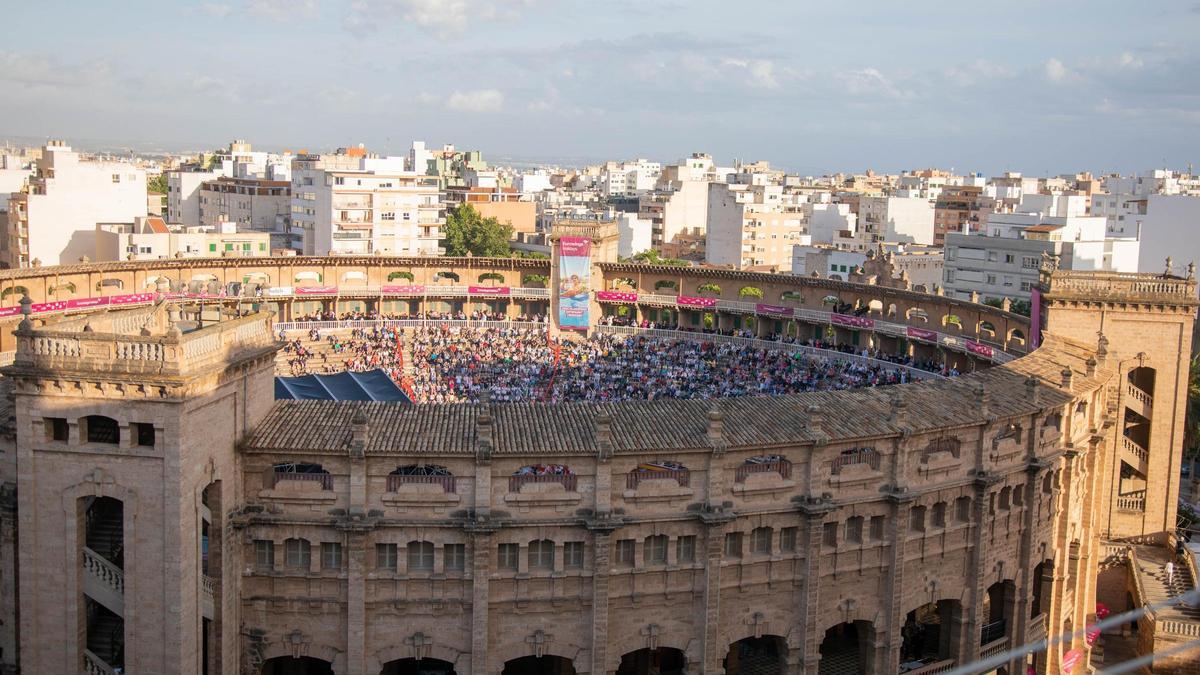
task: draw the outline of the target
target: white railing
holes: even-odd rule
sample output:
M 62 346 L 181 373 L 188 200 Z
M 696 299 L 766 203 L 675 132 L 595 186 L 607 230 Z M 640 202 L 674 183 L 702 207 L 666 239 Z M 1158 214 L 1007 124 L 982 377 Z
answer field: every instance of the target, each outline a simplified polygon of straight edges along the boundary
M 105 587 L 118 595 L 124 595 L 123 572 L 120 568 L 103 558 L 100 554 L 85 546 L 83 550 L 83 562 L 84 568 L 88 575 L 97 580 Z
M 905 675 L 932 675 L 949 672 L 955 667 L 955 659 L 947 659 L 938 661 L 910 670 L 900 670 Z
M 1163 620 L 1161 619 L 1156 622 L 1157 631 L 1161 633 L 1194 638 L 1200 638 L 1200 622 L 1190 621 L 1183 621 Z
M 1118 495 L 1117 502 L 1118 511 L 1145 512 L 1146 494 L 1146 490 L 1141 490 L 1122 495 Z
M 717 342 L 739 344 L 762 349 L 773 349 L 788 350 L 810 356 L 854 361 L 866 365 L 904 370 L 914 379 L 943 378 L 940 374 L 888 361 L 838 351 L 776 341 L 685 331 L 658 329 L 651 329 L 629 326 L 607 326 L 601 325 L 597 327 L 597 332 L 632 335 L 644 335 L 669 339 Z
M 84 671 L 85 675 L 115 675 L 116 671 L 97 655 L 85 648 L 84 651 Z
M 1002 652 L 1007 648 L 1008 642 L 1008 637 L 1004 637 L 981 646 L 980 659 L 987 659 Z
M 205 594 L 211 598 L 215 595 L 215 587 L 216 583 L 214 578 L 206 575 L 201 575 L 201 579 L 202 589 Z

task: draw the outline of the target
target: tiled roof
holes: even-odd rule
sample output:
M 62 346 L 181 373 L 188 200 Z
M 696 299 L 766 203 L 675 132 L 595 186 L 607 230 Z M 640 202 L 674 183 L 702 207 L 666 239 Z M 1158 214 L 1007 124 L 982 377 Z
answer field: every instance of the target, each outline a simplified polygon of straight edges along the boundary
M 1010 363 L 952 379 L 920 382 L 899 386 L 766 397 L 607 403 L 456 405 L 400 405 L 383 402 L 279 401 L 242 447 L 249 452 L 337 453 L 346 451 L 351 438 L 351 417 L 361 408 L 368 420 L 367 454 L 438 455 L 473 455 L 481 415 L 487 410 L 491 417 L 493 454 L 502 455 L 592 455 L 597 452 L 596 421 L 604 413 L 611 417 L 611 443 L 615 453 L 710 447 L 707 435 L 709 411 L 717 407 L 724 415 L 724 441 L 732 448 L 804 443 L 813 439 L 807 407 L 821 406 L 822 432 L 833 440 L 885 436 L 899 433 L 901 424 L 915 433 L 982 422 L 974 391 L 981 385 L 987 393 L 989 418 L 1015 416 L 1066 403 L 1072 397 L 1061 389 L 1061 370 L 1069 363 L 1075 373 L 1073 390 L 1080 393 L 1100 384 L 1084 377 L 1085 361 L 1091 352 L 1084 346 L 1049 336 L 1046 344 L 1033 354 Z M 902 393 L 906 410 L 903 419 L 890 421 L 894 396 Z M 1037 406 L 1030 399 L 1025 382 L 1031 374 L 1039 380 Z

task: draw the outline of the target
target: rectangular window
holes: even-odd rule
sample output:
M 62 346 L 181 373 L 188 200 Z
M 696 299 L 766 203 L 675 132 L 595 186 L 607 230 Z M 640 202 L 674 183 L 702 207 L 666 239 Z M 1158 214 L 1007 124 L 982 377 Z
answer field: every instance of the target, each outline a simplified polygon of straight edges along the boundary
M 910 531 L 917 532 L 925 532 L 925 517 L 926 515 L 924 506 L 913 506 L 910 512 Z
M 643 555 L 646 564 L 665 564 L 667 560 L 668 537 L 664 535 L 656 535 L 645 538 Z
M 306 569 L 311 567 L 311 549 L 310 544 L 307 540 L 301 539 L 289 539 L 285 541 L 285 561 L 287 566 L 295 568 L 301 568 Z
M 155 429 L 152 423 L 133 423 L 133 434 L 137 445 L 144 447 L 153 447 L 155 444 Z
M 385 570 L 395 572 L 398 568 L 398 564 L 397 545 L 393 543 L 381 543 L 376 545 L 376 567 L 381 570 Z
M 955 500 L 955 518 L 956 522 L 961 523 L 969 522 L 971 509 L 971 499 L 968 497 L 960 497 Z
M 738 532 L 726 533 L 725 540 L 725 556 L 729 558 L 741 558 L 743 553 L 742 533 Z
M 218 246 L 214 243 L 210 243 L 209 246 L 209 251 L 212 252 L 216 252 Z
M 1015 256 L 1012 254 L 1005 254 L 1005 263 L 1008 264 L 1013 264 L 1015 260 Z
M 863 517 L 852 517 L 847 520 L 846 529 L 846 541 L 849 543 L 862 544 L 862 539 Z
M 530 543 L 528 547 L 528 561 L 530 569 L 552 570 L 554 566 L 554 560 L 555 546 L 553 541 L 549 540 L 537 540 Z
M 407 560 L 409 572 L 418 571 L 428 572 L 433 570 L 434 564 L 434 547 L 432 542 L 422 541 L 415 541 L 409 543 L 407 547 Z
M 514 571 L 518 569 L 519 565 L 519 545 L 514 543 L 505 543 L 498 546 L 498 567 L 505 570 Z
M 1024 505 L 1024 489 L 1025 491 L 1024 483 L 1015 487 L 1013 491 L 1012 496 L 1014 506 L 1020 507 Z
M 780 535 L 780 551 L 784 553 L 793 552 L 796 550 L 797 533 L 797 527 L 786 527 L 781 530 Z
M 111 179 L 112 183 L 120 183 L 121 179 L 119 174 L 112 174 L 112 175 Z
M 678 536 L 677 543 L 677 563 L 682 564 L 689 564 L 695 561 L 696 538 L 694 535 Z
M 939 528 L 944 528 L 946 525 L 946 503 L 942 502 L 938 502 L 933 507 L 931 516 L 933 526 Z
M 631 539 L 624 539 L 616 541 L 616 563 L 621 566 L 630 567 L 634 565 L 634 548 L 635 542 Z
M 342 544 L 335 542 L 323 542 L 321 545 L 321 554 L 322 568 L 326 570 L 340 570 L 342 567 L 343 555 Z
M 233 251 L 234 247 L 235 246 L 231 243 L 226 243 L 225 246 L 225 251 L 229 252 Z
M 576 541 L 574 542 L 565 542 L 563 554 L 564 560 L 564 567 L 570 569 L 582 569 L 584 562 L 584 542 Z
M 882 541 L 884 537 L 884 528 L 885 520 L 884 516 L 873 516 L 870 520 L 870 537 L 872 541 Z
M 771 554 L 773 547 L 773 532 L 771 528 L 767 527 L 756 528 L 752 531 L 751 546 L 751 552 L 755 554 Z
M 447 544 L 443 546 L 444 556 L 444 571 L 464 571 L 465 567 L 465 544 Z
M 66 418 L 45 418 L 45 432 L 47 440 L 64 442 L 68 441 L 69 435 L 69 426 Z
M 836 547 L 837 545 L 839 524 L 836 522 L 830 522 L 823 525 L 823 545 L 829 547 Z
M 268 570 L 274 569 L 275 564 L 274 555 L 274 542 L 269 540 L 254 540 L 255 556 L 255 564 L 257 568 Z
M 264 243 L 259 243 L 258 248 L 259 251 L 266 251 L 266 244 Z

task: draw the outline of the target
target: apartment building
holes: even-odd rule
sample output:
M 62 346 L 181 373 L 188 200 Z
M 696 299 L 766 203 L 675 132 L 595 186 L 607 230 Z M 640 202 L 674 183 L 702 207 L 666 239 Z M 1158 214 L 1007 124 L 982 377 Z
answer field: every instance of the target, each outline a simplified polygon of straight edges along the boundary
M 858 230 L 868 242 L 894 242 L 930 245 L 935 242 L 934 213 L 934 206 L 929 200 L 922 197 L 863 196 L 858 199 Z
M 51 141 L 44 148 L 24 191 L 9 196 L 8 223 L 0 238 L 0 262 L 8 267 L 28 267 L 36 260 L 43 264 L 72 264 L 94 253 L 96 224 L 103 222 L 128 222 L 147 215 L 146 176 L 144 170 L 130 163 L 86 158 L 61 141 Z
M 1082 271 L 1136 272 L 1140 242 L 1136 236 L 1119 238 L 1107 236 L 1104 218 L 1081 216 L 1047 216 L 1041 213 L 1008 213 L 992 215 L 986 233 L 971 235 L 952 233 L 946 235 L 944 285 L 949 296 L 968 299 L 974 291 L 984 299 L 1003 298 L 1029 300 L 1032 288 L 1037 285 L 1042 256 L 1057 256 L 1061 269 Z
M 166 171 L 168 189 L 166 222 L 186 226 L 195 226 L 200 224 L 200 186 L 206 182 L 214 180 L 224 175 L 221 171 L 185 170 Z
M 443 193 L 446 211 L 450 212 L 463 203 L 469 204 L 485 218 L 495 217 L 499 222 L 512 226 L 514 239 L 525 234 L 534 234 L 537 230 L 537 206 L 531 195 L 521 193 L 514 187 L 505 188 L 494 185 L 490 187 L 463 186 L 446 188 Z
M 793 249 L 792 275 L 811 276 L 849 281 L 851 272 L 865 263 L 869 256 L 867 252 L 846 250 L 827 245 L 814 243 L 805 235 Z M 874 249 L 881 255 L 885 256 L 892 265 L 895 275 L 905 277 L 915 289 L 919 287 L 929 291 L 942 284 L 944 259 L 941 248 L 900 244 L 884 244 Z
M 635 160 L 626 162 L 607 162 L 601 172 L 601 186 L 606 197 L 635 197 L 650 191 L 654 189 L 662 173 L 662 164 L 639 158 Z
M 935 204 L 934 213 L 934 245 L 943 246 L 947 232 L 967 233 L 981 232 L 986 225 L 988 215 L 994 210 L 995 200 L 986 194 L 983 186 L 973 185 L 947 186 L 941 192 Z
M 339 254 L 436 255 L 444 217 L 437 176 L 427 176 L 390 167 L 403 166 L 405 158 L 379 158 L 360 152 L 345 152 L 331 155 L 301 156 L 294 161 L 292 169 L 292 228 L 303 240 L 301 247 L 305 254 Z
M 756 185 L 714 183 L 709 186 L 706 262 L 716 265 L 731 265 L 737 269 L 757 268 L 786 272 L 791 270 L 793 246 L 804 232 L 803 205 L 794 200 L 795 195 L 785 195 L 782 186 L 770 184 Z
M 851 205 L 843 203 L 817 202 L 810 202 L 803 205 L 808 234 L 815 244 L 831 244 L 836 238 L 850 236 L 857 231 L 858 215 L 851 210 Z
M 291 182 L 251 178 L 219 177 L 202 183 L 198 191 L 200 225 L 214 227 L 227 222 L 233 222 L 242 230 L 261 232 L 286 232 L 291 212 Z
M 1139 269 L 1157 272 L 1166 256 L 1171 256 L 1180 261 L 1200 260 L 1200 238 L 1196 237 L 1197 223 L 1200 223 L 1200 195 L 1187 194 L 1180 177 L 1168 171 L 1155 170 L 1131 177 L 1109 176 L 1102 179 L 1103 193 L 1092 194 L 1090 209 L 1091 215 L 1105 218 L 1108 235 L 1116 237 L 1141 236 L 1145 243 L 1140 250 Z
M 200 226 L 170 228 L 160 217 L 137 218 L 134 223 L 97 223 L 95 261 L 140 260 L 211 257 L 269 257 L 272 252 L 270 232 L 243 231 L 235 222 L 223 222 L 214 227 Z

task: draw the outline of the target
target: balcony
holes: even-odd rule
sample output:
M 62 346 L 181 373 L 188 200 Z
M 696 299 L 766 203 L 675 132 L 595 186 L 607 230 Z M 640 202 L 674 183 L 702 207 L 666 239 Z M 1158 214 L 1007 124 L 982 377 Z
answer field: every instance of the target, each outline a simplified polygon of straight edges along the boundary
M 84 675 L 116 675 L 116 671 L 97 655 L 86 649 L 84 651 Z
M 319 486 L 319 490 L 329 491 L 333 490 L 333 476 L 328 473 L 303 473 L 276 471 L 274 474 L 273 489 L 287 489 L 289 485 L 303 488 L 314 485 Z
M 918 665 L 915 663 L 901 664 L 899 672 L 904 675 L 931 675 L 949 672 L 955 667 L 955 659 L 945 659 L 926 664 Z
M 735 483 L 745 483 L 748 477 L 756 474 L 775 473 L 779 475 L 783 480 L 789 480 L 791 476 L 791 465 L 790 461 L 781 458 L 774 460 L 743 464 L 736 469 L 735 474 Z
M 1120 511 L 1134 513 L 1145 513 L 1146 491 L 1145 489 L 1118 495 L 1117 502 L 1117 510 Z
M 214 599 L 216 594 L 215 590 L 216 582 L 214 578 L 206 575 L 201 575 L 201 587 L 202 593 L 201 597 L 202 613 L 204 617 L 210 619 L 214 618 L 215 612 L 215 603 Z
M 567 492 L 575 492 L 577 483 L 575 474 L 565 473 L 561 474 L 538 474 L 515 475 L 509 477 L 509 491 L 515 493 L 522 492 L 525 486 L 554 484 L 559 484 Z
M 440 487 L 443 493 L 454 495 L 457 491 L 456 477 L 451 475 L 402 475 L 392 474 L 387 477 L 387 489 L 389 493 L 399 492 L 403 485 L 435 485 Z
M 1127 382 L 1127 395 L 1133 404 L 1134 411 L 1140 414 L 1144 417 L 1150 417 L 1153 404 L 1153 397 L 1148 393 L 1132 383 Z
M 627 475 L 626 487 L 630 490 L 637 490 L 639 485 L 644 481 L 661 480 L 674 480 L 679 487 L 689 487 L 690 479 L 690 471 L 684 467 L 676 469 L 650 470 L 638 470 L 630 471 Z

